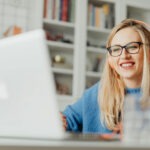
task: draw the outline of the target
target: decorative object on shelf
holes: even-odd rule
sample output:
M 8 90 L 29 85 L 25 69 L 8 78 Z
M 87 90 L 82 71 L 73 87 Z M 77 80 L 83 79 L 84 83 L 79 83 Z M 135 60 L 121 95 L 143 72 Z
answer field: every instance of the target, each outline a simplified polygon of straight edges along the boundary
M 10 27 L 3 33 L 3 37 L 6 37 L 16 35 L 22 33 L 22 28 L 18 26 L 15 25 Z
M 72 43 L 74 42 L 69 39 L 65 39 L 65 38 L 61 40 L 63 43 L 74 44 Z
M 51 32 L 47 31 L 46 32 L 46 36 L 47 40 L 54 41 L 62 41 L 63 37 L 64 39 L 63 35 L 63 34 L 58 33 L 60 34 L 55 34 Z
M 100 71 L 101 61 L 102 59 L 100 54 L 95 60 L 95 62 L 93 66 L 93 71 L 95 72 L 99 72 Z
M 70 39 L 66 38 L 63 34 L 64 33 L 55 33 L 48 31 L 46 31 L 46 36 L 47 40 L 53 41 L 57 41 L 65 43 L 73 44 L 73 41 Z
M 30 19 L 32 19 L 28 16 L 31 15 L 30 12 L 31 7 L 29 6 L 30 4 L 30 0 L 0 0 L 0 31 L 0 35 L 2 38 L 8 36 L 17 34 L 23 32 L 27 31 L 30 27 Z M 35 13 L 34 11 L 33 15 Z M 37 16 L 38 18 L 38 15 Z M 7 31 L 8 30 L 10 31 Z M 14 32 L 16 33 L 13 33 Z
M 55 83 L 56 81 L 56 87 L 58 94 L 65 95 L 69 95 L 70 93 L 69 94 L 69 89 L 67 85 L 61 83 L 56 80 Z
M 59 55 L 55 55 L 52 59 L 52 66 L 57 68 L 61 68 L 72 69 L 72 65 L 66 62 L 65 56 L 64 58 L 63 56 L 58 54 Z
M 65 63 L 65 58 L 60 55 L 55 55 L 53 58 L 53 63 Z

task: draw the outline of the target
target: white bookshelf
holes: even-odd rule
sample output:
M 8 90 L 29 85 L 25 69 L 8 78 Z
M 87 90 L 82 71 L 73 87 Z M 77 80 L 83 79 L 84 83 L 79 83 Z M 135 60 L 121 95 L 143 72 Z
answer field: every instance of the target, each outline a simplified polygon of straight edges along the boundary
M 17 0 L 11 0 L 11 2 L 4 0 L 0 0 L 0 32 L 1 36 L 4 31 L 10 26 L 19 23 L 18 25 L 22 26 L 25 32 L 34 29 L 38 28 L 42 28 L 48 31 L 61 37 L 63 34 L 65 41 L 61 40 L 47 40 L 47 43 L 52 61 L 56 55 L 61 55 L 65 60 L 65 64 L 52 64 L 52 68 L 55 78 L 69 89 L 67 94 L 59 94 L 59 91 L 57 96 L 60 104 L 60 109 L 63 110 L 66 105 L 71 104 L 77 100 L 82 94 L 85 89 L 93 84 L 99 80 L 103 69 L 103 65 L 105 58 L 107 52 L 105 48 L 105 44 L 108 36 L 111 31 L 111 28 L 91 26 L 93 25 L 88 24 L 88 3 L 92 3 L 96 6 L 100 7 L 104 4 L 110 4 L 113 8 L 114 21 L 115 25 L 124 19 L 129 17 L 145 21 L 150 24 L 150 0 L 133 0 L 135 1 L 127 0 L 73 0 L 75 7 L 73 8 L 74 12 L 74 17 L 73 21 L 67 22 L 56 19 L 52 19 L 52 17 L 46 18 L 43 17 L 44 4 L 44 0 Z M 97 57 L 101 57 L 101 62 L 99 67 L 97 71 L 93 71 L 95 61 Z M 50 6 L 50 11 L 52 8 Z M 24 14 L 24 16 L 19 16 Z M 11 7 L 11 9 L 7 9 Z
M 103 61 L 104 63 L 106 53 L 105 44 L 107 38 L 111 30 L 111 29 L 107 27 L 106 28 L 104 23 L 101 24 L 102 21 L 104 21 L 105 17 L 103 13 L 101 16 L 95 16 L 98 14 L 94 14 L 94 19 L 92 19 L 92 22 L 88 22 L 91 21 L 91 16 L 93 17 L 93 8 L 95 12 L 97 8 L 101 10 L 98 11 L 101 13 L 103 12 L 101 11 L 105 6 L 103 5 L 106 5 L 112 8 L 113 6 L 113 15 L 115 15 L 116 3 L 116 1 L 104 0 L 100 1 L 96 0 L 87 0 L 85 5 L 86 7 L 86 22 L 85 26 L 86 30 L 85 29 L 86 34 L 85 41 L 85 54 L 84 58 L 85 58 L 83 77 L 84 78 L 82 81 L 82 91 L 83 91 L 87 88 L 92 85 L 96 82 L 100 80 L 102 70 L 103 66 Z M 100 25 L 97 25 L 95 21 L 99 19 L 98 17 L 100 17 Z M 116 19 L 113 19 L 114 23 L 116 22 Z
M 105 46 L 106 41 L 108 36 L 111 31 L 111 27 L 98 27 L 88 24 L 88 3 L 92 3 L 96 6 L 100 7 L 104 4 L 108 4 L 113 11 L 112 13 L 114 24 L 115 25 L 124 19 L 130 17 L 148 22 L 150 22 L 149 16 L 150 10 L 150 1 L 148 0 L 140 1 L 142 0 L 136 0 L 132 1 L 128 0 L 87 0 L 83 1 L 79 0 L 75 0 L 75 22 L 69 22 L 59 21 L 51 19 L 43 19 L 44 28 L 49 29 L 50 27 L 52 31 L 57 31 L 61 33 L 63 30 L 73 41 L 73 43 L 65 43 L 53 41 L 48 41 L 47 43 L 49 47 L 52 54 L 51 55 L 55 54 L 56 52 L 60 54 L 64 54 L 67 58 L 72 60 L 72 68 L 58 68 L 53 66 L 53 71 L 55 76 L 59 76 L 63 81 L 63 82 L 68 84 L 71 89 L 71 95 L 59 94 L 58 98 L 60 106 L 61 111 L 66 105 L 71 104 L 77 100 L 82 94 L 85 89 L 100 80 L 101 75 L 105 58 L 107 52 Z M 97 57 L 101 57 L 99 68 L 97 68 L 97 71 L 93 70 L 94 64 Z
M 77 15 L 76 15 L 78 7 L 77 2 L 79 0 L 73 1 L 74 5 L 74 21 L 62 21 L 59 19 L 57 19 L 61 16 L 56 16 L 58 17 L 54 19 L 52 13 L 54 12 L 49 12 L 52 16 L 47 17 L 43 18 L 43 28 L 47 31 L 53 36 L 54 34 L 54 37 L 63 35 L 62 36 L 63 38 L 59 40 L 55 39 L 57 40 L 51 38 L 47 40 L 47 43 L 52 61 L 52 70 L 54 74 L 55 80 L 61 86 L 59 87 L 64 86 L 69 91 L 63 93 L 62 91 L 57 88 L 58 98 L 60 106 L 60 109 L 64 108 L 66 104 L 70 104 L 76 99 L 77 85 L 76 81 L 78 81 L 78 74 L 77 67 L 76 65 L 78 61 L 77 58 L 78 52 L 76 46 L 78 42 L 78 40 L 76 37 L 78 33 L 77 26 L 78 26 L 76 21 Z M 63 63 L 57 63 L 53 62 L 54 58 L 58 55 L 60 56 L 66 61 Z M 49 3 L 53 5 L 53 1 L 51 0 L 47 3 Z M 59 5 L 59 2 L 56 0 L 56 5 Z M 66 41 L 63 40 L 66 39 Z

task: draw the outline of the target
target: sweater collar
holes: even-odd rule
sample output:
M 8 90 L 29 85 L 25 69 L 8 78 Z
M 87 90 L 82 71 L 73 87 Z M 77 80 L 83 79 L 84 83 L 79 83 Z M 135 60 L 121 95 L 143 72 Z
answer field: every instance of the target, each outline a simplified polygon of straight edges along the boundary
M 141 88 L 126 88 L 125 91 L 126 94 L 137 94 L 141 92 Z

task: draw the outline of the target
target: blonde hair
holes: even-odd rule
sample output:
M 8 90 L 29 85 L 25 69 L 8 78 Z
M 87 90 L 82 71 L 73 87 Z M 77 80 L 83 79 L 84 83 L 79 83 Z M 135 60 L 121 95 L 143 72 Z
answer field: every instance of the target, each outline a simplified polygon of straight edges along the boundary
M 99 93 L 99 99 L 101 114 L 101 119 L 102 123 L 106 125 L 108 129 L 113 130 L 118 123 L 122 120 L 123 108 L 123 103 L 125 92 L 125 86 L 122 79 L 121 78 L 114 69 L 110 65 L 108 62 L 108 56 L 106 56 L 106 60 L 103 72 L 101 79 L 101 85 Z M 149 26 L 142 22 L 137 20 L 131 19 L 127 19 L 123 21 L 120 24 L 113 28 L 113 29 L 108 38 L 107 44 L 106 45 L 107 47 L 111 46 L 111 42 L 116 33 L 120 30 L 126 28 L 130 27 L 134 29 L 140 35 L 143 45 L 144 56 L 143 69 L 143 73 L 141 86 L 142 96 L 142 100 L 145 100 L 149 95 L 150 97 L 150 30 Z

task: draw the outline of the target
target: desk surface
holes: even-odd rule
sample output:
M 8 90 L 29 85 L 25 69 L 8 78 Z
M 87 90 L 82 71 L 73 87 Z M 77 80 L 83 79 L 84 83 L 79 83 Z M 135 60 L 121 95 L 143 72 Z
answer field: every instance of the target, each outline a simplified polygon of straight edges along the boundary
M 98 141 L 71 141 L 63 140 L 65 141 L 59 140 L 46 140 L 22 139 L 2 139 L 1 137 L 0 142 L 0 149 L 7 150 L 11 149 L 12 150 L 19 150 L 17 149 L 24 150 L 31 150 L 29 149 L 36 150 L 75 150 L 81 150 L 79 149 L 86 150 L 127 150 L 125 149 L 139 150 L 150 149 L 150 143 L 142 143 L 138 142 L 134 143 L 120 142 L 116 141 L 112 142 L 108 141 L 104 142 Z

